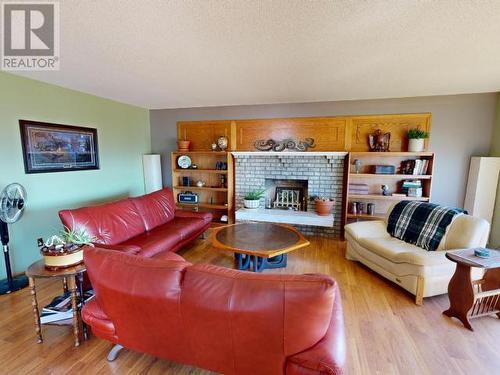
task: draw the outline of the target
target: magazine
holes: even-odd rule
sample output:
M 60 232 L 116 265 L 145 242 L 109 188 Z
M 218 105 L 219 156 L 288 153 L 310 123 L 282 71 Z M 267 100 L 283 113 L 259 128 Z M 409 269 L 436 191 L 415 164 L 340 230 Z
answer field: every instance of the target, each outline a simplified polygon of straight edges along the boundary
M 41 324 L 53 323 L 67 320 L 71 320 L 73 315 L 73 311 L 71 301 L 71 292 L 67 292 L 62 295 L 56 297 L 47 305 L 42 309 L 40 316 L 40 320 Z M 84 299 L 86 303 L 92 299 L 95 295 L 93 290 L 89 290 L 84 293 Z

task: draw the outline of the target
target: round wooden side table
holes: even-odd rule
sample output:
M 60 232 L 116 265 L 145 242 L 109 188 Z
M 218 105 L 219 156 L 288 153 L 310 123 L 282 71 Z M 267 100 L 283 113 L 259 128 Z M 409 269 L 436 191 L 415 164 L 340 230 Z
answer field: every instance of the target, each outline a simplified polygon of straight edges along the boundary
M 39 260 L 27 268 L 26 275 L 28 277 L 32 300 L 33 312 L 35 320 L 37 338 L 39 343 L 43 342 L 41 327 L 40 317 L 37 299 L 35 281 L 38 278 L 52 278 L 61 279 L 63 283 L 64 291 L 69 291 L 71 294 L 71 299 L 73 314 L 72 322 L 74 338 L 76 348 L 80 343 L 80 325 L 81 319 L 79 303 L 79 298 L 83 304 L 83 275 L 86 270 L 84 263 L 75 266 L 53 270 L 47 269 L 43 260 Z M 86 337 L 86 328 L 83 323 L 83 336 Z

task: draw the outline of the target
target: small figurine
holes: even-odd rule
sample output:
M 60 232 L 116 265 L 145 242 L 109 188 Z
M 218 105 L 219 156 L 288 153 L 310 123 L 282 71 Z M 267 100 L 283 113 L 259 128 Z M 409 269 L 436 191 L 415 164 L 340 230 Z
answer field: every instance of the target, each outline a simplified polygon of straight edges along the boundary
M 388 196 L 390 195 L 389 190 L 389 189 L 388 185 L 384 184 L 382 186 L 381 184 L 382 195 L 384 196 Z
M 360 173 L 362 165 L 362 161 L 359 159 L 355 159 L 353 165 L 354 163 L 355 169 L 355 173 L 358 174 Z
M 384 133 L 379 129 L 377 129 L 374 134 L 369 134 L 369 143 L 370 151 L 379 152 L 389 152 L 390 138 L 391 133 Z
M 228 138 L 225 136 L 220 136 L 217 140 L 217 144 L 221 151 L 225 151 L 227 149 L 228 145 Z
M 212 143 L 211 146 L 212 151 L 217 151 L 217 146 L 218 148 L 217 143 Z

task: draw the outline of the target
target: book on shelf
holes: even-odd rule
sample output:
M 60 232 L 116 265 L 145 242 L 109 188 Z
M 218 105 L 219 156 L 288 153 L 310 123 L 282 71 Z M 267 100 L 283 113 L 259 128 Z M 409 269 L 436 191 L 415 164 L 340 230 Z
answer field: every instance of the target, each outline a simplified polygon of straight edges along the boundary
M 425 159 L 418 159 L 415 161 L 416 163 L 413 173 L 415 175 L 426 175 L 429 163 L 429 160 Z
M 62 324 L 66 321 L 72 319 L 73 313 L 71 298 L 71 292 L 67 292 L 62 295 L 56 297 L 47 305 L 43 308 L 40 314 L 40 320 L 41 324 L 53 323 L 57 323 Z M 95 295 L 93 290 L 88 290 L 83 293 L 85 302 L 86 303 L 92 299 Z
M 401 193 L 410 196 L 409 191 L 410 193 L 411 190 L 412 194 L 418 194 L 418 191 L 422 192 L 422 182 L 419 180 L 405 180 L 402 182 L 401 189 Z M 417 196 L 419 195 L 410 195 L 413 196 Z
M 414 160 L 407 160 L 403 162 L 402 163 L 402 167 L 401 169 L 403 174 L 420 175 L 427 175 L 427 173 L 429 166 L 429 160 L 427 159 L 416 159 Z
M 367 184 L 359 183 L 349 183 L 349 185 L 348 190 L 349 194 L 358 195 L 367 195 L 369 190 L 369 188 Z
M 419 188 L 408 188 L 407 196 L 410 197 L 422 197 L 423 195 L 423 193 L 422 188 L 418 187 Z

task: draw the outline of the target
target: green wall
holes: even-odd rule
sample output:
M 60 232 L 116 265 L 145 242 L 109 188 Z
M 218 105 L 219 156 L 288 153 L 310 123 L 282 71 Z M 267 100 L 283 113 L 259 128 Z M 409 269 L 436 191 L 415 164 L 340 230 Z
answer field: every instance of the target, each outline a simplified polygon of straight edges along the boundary
M 497 189 L 497 194 L 495 203 L 495 207 L 494 216 L 492 222 L 490 241 L 489 246 L 496 248 L 500 248 L 500 183 Z M 490 156 L 495 156 L 500 157 L 500 93 L 496 95 L 498 99 L 497 104 L 496 122 L 495 123 L 493 134 Z
M 120 103 L 14 75 L 0 72 L 0 189 L 12 182 L 19 182 L 27 189 L 28 199 L 24 215 L 20 221 L 10 226 L 11 243 L 11 261 L 15 272 L 22 272 L 34 261 L 40 258 L 36 242 L 37 237 L 46 237 L 60 230 L 61 226 L 56 212 L 62 208 L 70 208 L 114 199 L 131 195 L 139 195 L 144 193 L 142 166 L 142 154 L 150 152 L 149 117 L 149 110 Z M 24 119 L 97 128 L 100 165 L 100 170 L 62 172 L 58 173 L 25 174 L 24 170 L 18 119 Z M 0 258 L 0 278 L 5 278 L 4 257 Z

